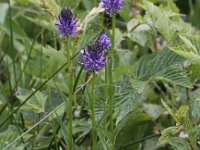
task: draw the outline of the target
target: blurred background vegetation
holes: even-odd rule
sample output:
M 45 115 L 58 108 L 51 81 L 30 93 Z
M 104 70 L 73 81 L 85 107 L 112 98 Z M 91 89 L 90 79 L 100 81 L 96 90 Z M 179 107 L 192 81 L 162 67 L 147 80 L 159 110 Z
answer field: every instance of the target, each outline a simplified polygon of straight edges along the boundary
M 66 61 L 66 46 L 61 37 L 58 35 L 55 24 L 60 11 L 64 7 L 71 8 L 81 22 L 84 22 L 85 18 L 92 8 L 98 5 L 98 1 L 92 0 L 0 0 L 0 108 L 0 123 L 3 124 L 0 128 L 0 149 L 4 148 L 15 139 L 19 140 L 14 142 L 10 149 L 54 149 L 65 148 L 67 138 L 67 134 L 65 130 L 67 123 L 65 108 L 62 104 L 66 99 L 68 91 L 66 77 L 67 69 L 64 69 L 52 76 Z M 124 36 L 127 31 L 127 24 L 131 19 L 138 18 L 142 20 L 146 11 L 140 5 L 140 0 L 126 0 L 126 6 L 123 10 L 117 17 L 117 40 L 119 47 L 115 57 L 116 61 L 115 72 L 116 93 L 115 97 L 116 107 L 115 116 L 117 124 L 116 149 L 134 141 L 139 141 L 128 146 L 124 149 L 131 150 L 140 149 L 149 150 L 162 149 L 166 150 L 179 148 L 181 150 L 188 150 L 188 145 L 184 147 L 182 143 L 171 143 L 172 146 L 166 145 L 157 145 L 158 139 L 161 131 L 167 127 L 175 125 L 175 120 L 167 114 L 160 100 L 165 99 L 172 109 L 176 110 L 187 101 L 187 88 L 180 86 L 190 86 L 187 83 L 176 86 L 161 81 L 149 82 L 147 90 L 142 91 L 142 97 L 138 103 L 130 111 L 124 112 L 120 109 L 128 109 L 129 103 L 123 106 L 123 102 L 130 99 L 137 99 L 137 95 L 132 90 L 132 85 L 135 80 L 129 80 L 129 76 L 124 75 L 124 72 L 130 74 L 130 67 L 142 57 L 156 51 L 151 38 L 149 43 L 145 41 L 146 35 L 137 38 L 138 42 L 130 39 L 124 40 Z M 91 141 L 90 135 L 91 125 L 90 114 L 88 106 L 90 94 L 89 95 L 87 89 L 84 95 L 77 95 L 74 107 L 74 113 L 78 113 L 73 122 L 74 142 L 78 145 L 77 149 L 89 149 Z M 200 0 L 175 0 L 174 2 L 180 11 L 182 20 L 191 24 L 198 35 L 200 26 Z M 85 34 L 80 36 L 77 42 L 77 49 L 80 50 L 86 46 L 100 31 L 104 29 L 102 26 L 110 28 L 111 20 L 107 15 L 102 13 L 95 18 L 91 20 Z M 102 95 L 104 75 L 102 73 L 97 81 L 98 89 L 96 93 L 97 105 L 97 118 L 101 118 L 103 109 Z M 103 127 L 99 127 L 99 135 L 101 143 L 99 147 L 105 144 L 106 134 Z M 168 4 L 168 0 L 149 0 L 156 6 L 166 7 Z M 84 84 L 86 74 L 84 71 L 79 80 L 78 87 Z M 22 107 L 18 108 L 34 90 L 38 90 Z M 75 60 L 77 66 L 75 74 L 78 75 L 80 68 L 78 56 Z M 33 127 L 38 122 L 37 126 L 28 132 L 21 138 L 20 135 Z M 141 88 L 146 83 L 138 82 L 137 86 Z M 147 140 L 141 140 L 150 135 L 156 136 Z M 199 95 L 199 90 L 192 94 L 194 97 Z M 40 121 L 47 115 L 47 119 Z M 193 103 L 192 107 L 198 106 Z M 8 117 L 10 119 L 5 122 Z M 55 110 L 58 106 L 60 108 Z M 199 110 L 199 108 L 194 109 Z

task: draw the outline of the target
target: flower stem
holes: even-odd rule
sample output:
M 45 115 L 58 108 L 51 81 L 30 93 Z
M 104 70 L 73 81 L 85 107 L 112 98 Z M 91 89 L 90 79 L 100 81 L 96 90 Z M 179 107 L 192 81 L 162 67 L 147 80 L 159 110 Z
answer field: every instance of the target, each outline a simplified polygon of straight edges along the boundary
M 114 93 L 113 78 L 113 74 L 112 70 L 113 72 L 114 56 L 114 52 L 115 36 L 115 15 L 113 12 L 112 17 L 112 38 L 111 36 L 112 41 L 111 54 L 110 62 L 109 73 L 110 84 L 109 82 L 110 86 L 109 97 L 109 101 L 110 117 L 110 125 L 111 135 L 112 145 L 113 143 L 112 147 L 114 147 L 113 134 L 113 97 Z
M 92 122 L 92 130 L 93 144 L 93 150 L 96 150 L 97 138 L 96 124 L 95 117 L 95 74 L 93 74 L 92 85 L 92 91 L 91 102 L 90 106 L 91 106 Z
M 72 111 L 73 99 L 73 85 L 72 87 L 73 82 L 72 79 L 73 81 L 72 74 L 71 61 L 70 56 L 70 54 L 71 56 L 70 51 L 72 49 L 68 48 L 67 56 L 68 60 L 67 58 L 68 62 L 68 80 L 69 96 L 69 114 L 68 112 L 69 120 L 69 124 L 68 129 L 69 139 L 68 144 L 69 150 L 73 150 L 73 139 L 72 124 L 72 120 L 73 114 L 72 116 L 73 110 Z M 69 43 L 68 41 L 68 45 L 70 48 L 70 42 L 68 38 Z

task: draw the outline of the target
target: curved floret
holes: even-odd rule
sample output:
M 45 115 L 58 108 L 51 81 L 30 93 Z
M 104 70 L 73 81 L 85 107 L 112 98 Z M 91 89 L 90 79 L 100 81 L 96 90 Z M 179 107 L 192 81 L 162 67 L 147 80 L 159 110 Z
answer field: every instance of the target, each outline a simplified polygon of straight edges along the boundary
M 86 48 L 86 49 L 81 51 L 81 55 L 83 62 L 84 67 L 86 71 L 91 72 L 97 73 L 105 66 L 106 60 L 106 55 L 104 51 L 97 51 L 93 49 Z
M 101 51 L 104 51 L 102 50 L 106 51 L 110 49 L 111 47 L 111 40 L 107 33 L 105 33 L 101 35 L 97 40 L 95 44 L 96 44 L 97 48 Z
M 111 16 L 112 16 L 113 13 L 116 14 L 121 10 L 124 5 L 124 4 L 123 0 L 101 0 L 101 1 L 103 4 L 103 6 L 105 10 L 105 12 Z
M 103 33 L 98 37 L 96 41 L 93 42 L 83 50 L 81 52 L 81 56 L 85 70 L 88 72 L 92 72 L 97 73 L 105 67 L 106 62 L 106 58 L 107 52 L 111 47 L 111 40 L 107 33 Z
M 75 36 L 77 32 L 77 20 L 73 18 L 73 15 L 70 9 L 66 8 L 63 8 L 61 11 L 61 13 L 59 17 L 58 16 L 58 21 L 56 25 L 57 25 L 57 29 L 60 35 L 65 38 L 70 37 L 68 36 L 74 37 L 75 37 Z

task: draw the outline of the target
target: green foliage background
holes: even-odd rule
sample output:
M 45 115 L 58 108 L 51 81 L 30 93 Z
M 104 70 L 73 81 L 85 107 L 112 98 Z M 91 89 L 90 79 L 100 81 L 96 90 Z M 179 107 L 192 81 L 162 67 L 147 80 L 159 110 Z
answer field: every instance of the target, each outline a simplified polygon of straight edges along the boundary
M 132 1 L 126 0 L 124 9 L 117 15 L 115 39 L 114 67 L 113 71 L 115 92 L 113 104 L 114 108 L 114 134 L 115 144 L 114 149 L 141 150 L 199 150 L 200 92 L 199 84 L 200 74 L 200 21 L 200 0 L 194 0 L 149 0 L 136 0 Z M 3 0 L 0 3 L 0 123 L 0 149 L 10 149 L 14 150 L 31 149 L 41 150 L 46 149 L 67 149 L 68 133 L 67 129 L 68 117 L 68 96 L 67 77 L 68 71 L 66 66 L 67 58 L 66 42 L 58 35 L 55 24 L 60 11 L 64 7 L 70 8 L 85 27 L 83 33 L 79 35 L 75 43 L 76 53 L 85 47 L 103 30 L 111 32 L 111 18 L 104 13 L 100 13 L 96 10 L 93 16 L 88 16 L 93 7 L 97 7 L 99 2 L 94 0 Z M 74 77 L 78 81 L 75 87 L 75 99 L 73 107 L 74 116 L 73 121 L 73 129 L 74 149 L 91 149 L 91 114 L 89 105 L 91 96 L 91 82 L 85 80 L 87 73 L 81 69 L 79 54 L 74 59 Z M 105 83 L 104 69 L 97 75 L 95 95 L 95 109 L 97 125 L 98 145 L 99 150 L 107 150 L 111 149 L 109 125 L 109 109 L 108 104 L 104 97 L 106 93 L 104 89 Z M 81 87 L 85 87 L 84 93 Z M 182 138 L 181 134 L 187 136 Z

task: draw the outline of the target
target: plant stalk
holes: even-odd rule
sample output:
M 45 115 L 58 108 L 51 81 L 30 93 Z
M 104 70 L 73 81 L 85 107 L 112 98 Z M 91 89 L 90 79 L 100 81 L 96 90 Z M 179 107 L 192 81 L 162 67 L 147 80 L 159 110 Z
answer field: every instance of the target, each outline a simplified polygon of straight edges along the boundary
M 115 15 L 113 12 L 112 17 L 112 34 L 111 38 L 112 42 L 111 53 L 110 61 L 109 72 L 109 79 L 110 83 L 108 84 L 110 84 L 109 97 L 109 102 L 110 118 L 110 128 L 111 136 L 112 146 L 112 150 L 114 147 L 114 138 L 112 137 L 114 137 L 113 133 L 114 135 L 113 128 L 114 130 L 113 123 L 113 97 L 114 93 L 113 78 L 113 74 L 112 70 L 113 72 L 114 60 L 114 52 L 115 36 Z
M 67 56 L 68 66 L 68 81 L 69 97 L 69 112 L 68 114 L 69 118 L 69 122 L 68 129 L 69 137 L 68 146 L 69 150 L 73 150 L 73 136 L 72 127 L 73 111 L 72 109 L 73 105 L 73 85 L 72 87 L 73 82 L 72 79 L 73 81 L 72 73 L 71 58 L 70 53 L 71 49 L 69 48 L 68 48 Z M 70 41 L 68 38 L 69 44 L 68 42 L 68 47 L 71 47 L 70 46 Z
M 97 134 L 96 127 L 95 112 L 95 74 L 93 74 L 92 85 L 92 91 L 91 102 L 90 106 L 91 106 L 92 122 L 92 130 L 93 144 L 93 150 L 96 150 L 97 140 Z

